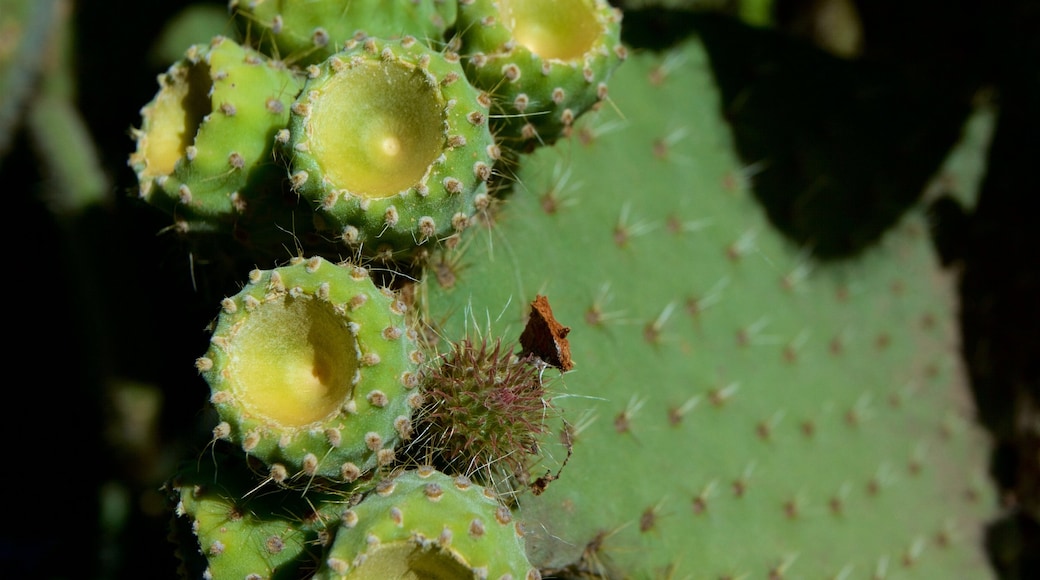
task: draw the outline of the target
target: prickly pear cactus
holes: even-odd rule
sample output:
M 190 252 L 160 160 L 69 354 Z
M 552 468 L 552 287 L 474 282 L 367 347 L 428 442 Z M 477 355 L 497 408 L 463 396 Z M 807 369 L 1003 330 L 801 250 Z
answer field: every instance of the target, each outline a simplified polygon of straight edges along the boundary
M 407 578 L 480 578 L 532 580 L 540 578 L 538 570 L 532 567 L 525 553 L 523 528 L 506 505 L 487 489 L 473 483 L 463 476 L 450 477 L 426 465 L 384 480 L 357 506 L 342 513 L 340 525 L 331 545 L 325 563 L 315 576 L 316 580 Z
M 702 45 L 696 37 L 662 53 L 632 52 L 620 41 L 621 11 L 604 1 L 232 2 L 228 8 L 244 32 L 240 44 L 224 36 L 194 47 L 160 79 L 162 90 L 144 109 L 132 163 L 144 199 L 170 213 L 183 232 L 230 231 L 243 240 L 293 224 L 334 244 L 315 247 L 302 236 L 288 265 L 258 264 L 240 291 L 222 301 L 207 352 L 195 361 L 217 418 L 208 450 L 167 486 L 176 503 L 186 567 L 209 577 L 442 578 L 990 577 L 980 535 L 995 503 L 986 473 L 988 443 L 975 426 L 957 348 L 952 289 L 934 254 L 920 210 L 912 212 L 876 246 L 853 260 L 824 262 L 781 236 L 752 197 L 751 170 L 739 161 Z
M 747 171 L 735 155 L 702 44 L 693 39 L 662 54 L 633 54 L 610 82 L 613 104 L 577 122 L 570 138 L 520 157 L 515 187 L 486 224 L 453 250 L 442 253 L 423 282 L 421 303 L 441 336 L 519 336 L 537 294 L 549 297 L 559 323 L 566 325 L 574 368 L 554 383 L 554 401 L 564 418 L 541 443 L 549 460 L 537 472 L 569 462 L 541 493 L 518 496 L 518 516 L 527 523 L 529 556 L 544 573 L 564 577 L 643 578 L 712 578 L 991 577 L 980 536 L 996 505 L 987 472 L 988 444 L 974 420 L 958 350 L 950 276 L 939 268 L 920 211 L 913 212 L 876 247 L 847 262 L 825 263 L 779 236 L 753 198 Z
M 211 400 L 221 419 L 213 435 L 239 445 L 244 452 L 268 464 L 272 478 L 280 483 L 300 473 L 308 479 L 316 475 L 352 482 L 374 467 L 393 463 L 395 443 L 410 438 L 412 411 L 421 404 L 418 367 L 422 357 L 405 314 L 406 307 L 396 294 L 375 285 L 366 269 L 348 264 L 338 265 L 317 256 L 271 270 L 253 270 L 248 283 L 237 295 L 225 299 L 213 330 L 210 349 L 195 363 L 212 390 Z

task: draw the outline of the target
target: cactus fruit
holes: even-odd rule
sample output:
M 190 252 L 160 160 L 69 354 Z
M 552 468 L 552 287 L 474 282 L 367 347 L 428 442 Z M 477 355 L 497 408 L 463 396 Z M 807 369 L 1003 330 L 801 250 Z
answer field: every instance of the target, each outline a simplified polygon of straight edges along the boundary
M 457 31 L 470 82 L 494 95 L 493 119 L 498 137 L 518 149 L 530 143 L 551 143 L 571 126 L 575 119 L 606 98 L 608 79 L 628 52 L 620 40 L 622 13 L 604 0 L 461 0 L 459 4 Z
M 514 188 L 487 227 L 470 229 L 467 241 L 432 262 L 453 266 L 452 275 L 429 276 L 422 286 L 422 301 L 440 337 L 464 336 L 472 317 L 491 320 L 486 336 L 513 336 L 524 322 L 527 302 L 539 294 L 551 297 L 555 314 L 572 326 L 567 338 L 576 367 L 560 377 L 553 401 L 570 425 L 559 422 L 538 443 L 559 463 L 564 444 L 573 448 L 566 470 L 544 493 L 518 495 L 517 517 L 526 522 L 528 555 L 546 576 L 611 578 L 866 577 L 992 577 L 980 537 L 997 504 L 988 471 L 989 443 L 974 418 L 959 352 L 951 278 L 939 266 L 919 207 L 875 247 L 848 261 L 822 262 L 778 233 L 756 201 L 726 123 L 704 45 L 694 37 L 661 53 L 634 52 L 611 81 L 612 106 L 587 115 L 576 124 L 571 137 L 519 157 Z
M 318 0 L 245 1 L 229 0 L 228 7 L 245 36 L 268 54 L 277 54 L 284 60 L 300 67 L 319 63 L 343 48 L 349 41 L 370 38 L 398 39 L 410 34 L 433 46 L 440 45 L 447 29 L 454 25 L 456 16 L 456 2 L 444 0 Z
M 172 215 L 179 230 L 193 232 L 233 232 L 239 220 L 276 220 L 284 207 L 280 189 L 285 170 L 272 159 L 275 133 L 287 124 L 290 107 L 304 80 L 281 63 L 223 36 L 217 36 L 207 45 L 193 44 L 181 59 L 159 76 L 160 91 L 141 109 L 142 125 L 133 131 L 137 149 L 128 159 L 138 178 L 139 197 Z M 288 227 L 291 220 L 287 217 L 282 225 Z
M 540 458 L 538 440 L 546 432 L 548 419 L 556 415 L 542 380 L 545 366 L 531 356 L 516 356 L 513 349 L 499 341 L 465 339 L 451 344 L 450 350 L 439 360 L 433 361 L 423 379 L 424 406 L 416 413 L 415 424 L 416 439 L 402 453 L 417 457 L 451 473 L 462 473 L 507 498 L 531 484 L 529 473 Z
M 293 104 L 289 126 L 283 134 L 295 191 L 316 206 L 317 229 L 330 231 L 362 253 L 388 261 L 405 257 L 419 245 L 433 244 L 464 229 L 486 196 L 498 150 L 488 126 L 489 101 L 487 95 L 468 84 L 456 54 L 436 52 L 410 35 L 395 41 L 370 38 L 363 41 L 349 41 L 344 50 L 309 68 L 309 78 L 298 100 Z
M 213 433 L 217 439 L 228 439 L 269 465 L 272 478 L 284 483 L 298 472 L 309 479 L 316 475 L 351 482 L 372 468 L 393 463 L 395 443 L 410 436 L 412 411 L 421 404 L 418 367 L 423 355 L 417 348 L 415 336 L 405 315 L 406 306 L 393 292 L 376 286 L 365 269 L 347 264 L 340 265 L 315 257 L 270 270 L 253 270 L 248 283 L 237 295 L 225 299 L 206 354 L 195 364 L 211 388 L 211 401 L 222 420 Z
M 539 572 L 527 561 L 521 524 L 513 518 L 512 512 L 487 489 L 473 483 L 463 476 L 450 477 L 428 466 L 423 466 L 382 481 L 356 506 L 343 512 L 339 528 L 329 549 L 325 563 L 314 577 L 319 580 L 349 579 L 378 580 L 389 578 L 458 578 L 534 580 L 540 577 Z
M 277 578 L 300 577 L 316 569 L 339 521 L 339 515 L 351 499 L 342 493 L 312 491 L 306 496 L 289 489 L 259 489 L 251 466 L 227 453 L 219 452 L 201 459 L 187 462 L 165 488 L 176 505 L 171 535 L 179 547 L 183 578 Z

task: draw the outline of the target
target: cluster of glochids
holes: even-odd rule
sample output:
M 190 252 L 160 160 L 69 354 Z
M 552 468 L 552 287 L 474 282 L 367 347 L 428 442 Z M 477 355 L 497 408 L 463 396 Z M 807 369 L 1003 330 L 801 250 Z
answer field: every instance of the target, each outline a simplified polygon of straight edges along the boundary
M 512 153 L 554 141 L 606 97 L 606 81 L 625 55 L 619 36 L 620 12 L 603 0 L 547 1 L 401 0 L 232 2 L 229 9 L 242 30 L 241 41 L 223 35 L 191 48 L 159 78 L 160 90 L 144 108 L 130 164 L 137 173 L 140 197 L 173 217 L 173 227 L 186 235 L 231 234 L 248 248 L 275 251 L 291 231 L 302 255 L 283 265 L 255 269 L 237 295 L 225 298 L 211 328 L 210 348 L 195 363 L 210 388 L 216 423 L 210 455 L 189 462 L 167 486 L 175 499 L 186 575 L 216 578 L 266 578 L 294 574 L 324 578 L 538 578 L 526 557 L 520 524 L 512 519 L 512 499 L 527 488 L 539 492 L 551 477 L 529 480 L 550 406 L 541 380 L 546 364 L 527 348 L 521 357 L 500 342 L 457 341 L 444 356 L 434 356 L 404 295 L 375 281 L 362 263 L 420 262 L 427 249 L 459 238 L 491 205 Z M 340 262 L 345 244 L 358 262 Z M 298 245 L 306 239 L 322 239 L 327 245 Z
M 129 161 L 139 180 L 139 197 L 173 217 L 172 229 L 191 234 L 230 233 L 247 248 L 270 253 L 284 252 L 287 234 L 311 253 L 342 254 L 344 243 L 354 254 L 395 264 L 420 262 L 429 247 L 452 240 L 482 215 L 499 191 L 512 153 L 551 142 L 568 132 L 576 118 L 605 100 L 609 76 L 626 55 L 620 39 L 621 12 L 603 0 L 399 0 L 257 1 L 231 0 L 229 6 L 242 40 L 221 36 L 192 47 L 159 78 L 160 90 L 142 110 L 142 124 L 132 132 L 137 146 Z

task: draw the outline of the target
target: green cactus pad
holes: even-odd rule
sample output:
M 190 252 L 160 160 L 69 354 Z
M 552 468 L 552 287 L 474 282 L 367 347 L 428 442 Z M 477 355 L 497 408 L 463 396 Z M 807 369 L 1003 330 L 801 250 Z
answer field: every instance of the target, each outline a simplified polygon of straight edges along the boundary
M 177 545 L 182 564 L 181 578 L 279 578 L 302 577 L 317 567 L 339 524 L 339 514 L 350 500 L 346 494 L 312 491 L 305 497 L 296 491 L 285 489 L 256 491 L 260 484 L 251 470 L 240 460 L 225 453 L 218 453 L 184 463 L 179 473 L 164 486 L 175 506 L 171 538 Z
M 211 400 L 221 419 L 214 436 L 239 444 L 245 452 L 267 462 L 276 481 L 298 474 L 354 481 L 368 469 L 393 462 L 395 442 L 410 435 L 412 410 L 421 404 L 416 369 L 422 358 L 405 315 L 406 306 L 390 291 L 376 287 L 364 268 L 334 264 L 316 256 L 268 271 L 253 270 L 248 283 L 236 296 L 225 299 L 206 355 L 195 364 L 212 389 Z
M 285 137 L 295 191 L 315 205 L 320 229 L 330 230 L 345 242 L 371 256 L 397 258 L 423 244 L 431 245 L 465 228 L 487 191 L 487 184 L 498 153 L 487 123 L 489 103 L 487 96 L 467 83 L 457 55 L 433 51 L 411 36 L 398 41 L 369 40 L 348 43 L 346 50 L 311 68 L 307 85 L 292 109 L 290 124 Z
M 323 566 L 314 577 L 319 580 L 347 579 L 380 580 L 388 578 L 494 579 L 534 580 L 541 577 L 526 559 L 522 527 L 513 518 L 512 512 L 491 493 L 461 476 L 453 478 L 429 467 L 419 467 L 383 481 L 356 506 L 343 512 L 340 525 Z
M 459 4 L 458 27 L 467 73 L 474 84 L 492 94 L 494 98 L 493 120 L 498 136 L 507 142 L 517 139 L 530 142 L 551 143 L 571 126 L 575 120 L 606 97 L 609 78 L 628 52 L 620 41 L 622 13 L 604 0 L 461 0 Z
M 241 219 L 270 219 L 284 207 L 281 192 L 284 168 L 271 159 L 275 134 L 288 123 L 290 106 L 303 84 L 303 79 L 277 62 L 224 36 L 217 36 L 207 45 L 192 45 L 183 58 L 158 77 L 160 88 L 153 99 L 141 109 L 142 126 L 132 132 L 137 146 L 128 163 L 137 174 L 140 198 L 170 214 L 181 231 L 231 231 Z
M 959 348 L 953 276 L 940 268 L 920 207 L 864 255 L 842 262 L 822 262 L 781 235 L 757 203 L 749 182 L 752 169 L 742 163 L 721 112 L 718 92 L 703 44 L 693 39 L 663 53 L 634 53 L 611 80 L 613 107 L 604 107 L 578 121 L 570 138 L 520 157 L 516 186 L 488 227 L 471 230 L 465 243 L 434 261 L 421 297 L 440 336 L 455 339 L 478 323 L 486 336 L 516 337 L 524 327 L 528 304 L 537 294 L 548 296 L 558 319 L 567 322 L 574 369 L 561 375 L 553 400 L 566 422 L 540 445 L 559 465 L 571 445 L 571 459 L 544 493 L 519 496 L 518 516 L 527 524 L 529 557 L 548 576 L 621 578 L 992 578 L 981 537 L 998 504 L 988 475 L 990 442 L 976 421 Z
M 398 39 L 408 35 L 414 36 L 435 47 L 443 43 L 444 32 L 456 22 L 456 2 L 445 0 L 308 0 L 252 1 L 230 0 L 229 8 L 244 35 L 269 54 L 277 54 L 280 58 L 299 66 L 319 63 L 343 48 L 349 41 L 372 37 L 391 39 Z

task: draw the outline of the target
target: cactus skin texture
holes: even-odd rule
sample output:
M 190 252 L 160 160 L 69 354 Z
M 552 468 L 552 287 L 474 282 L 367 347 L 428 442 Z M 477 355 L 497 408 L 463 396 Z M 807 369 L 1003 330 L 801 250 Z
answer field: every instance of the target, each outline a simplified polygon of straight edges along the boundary
M 236 296 L 225 299 L 206 354 L 195 364 L 211 388 L 211 401 L 222 420 L 213 433 L 217 439 L 227 439 L 270 466 L 271 477 L 280 483 L 299 472 L 352 482 L 372 468 L 393 462 L 395 443 L 410 436 L 412 411 L 420 405 L 418 365 L 423 358 L 405 316 L 406 307 L 394 293 L 376 286 L 365 269 L 349 265 L 338 265 L 316 257 L 271 270 L 253 270 L 248 283 Z
M 522 527 L 512 513 L 493 493 L 462 476 L 450 477 L 425 465 L 382 481 L 356 506 L 345 511 L 324 565 L 314 577 L 318 580 L 380 580 L 388 578 L 457 578 L 534 580 L 541 577 L 526 559 Z
M 228 7 L 243 33 L 259 48 L 297 66 L 303 66 L 320 63 L 352 41 L 367 38 L 399 39 L 407 35 L 415 36 L 432 46 L 443 44 L 443 37 L 447 29 L 455 24 L 457 3 L 445 0 L 309 0 L 253 1 L 229 0 Z
M 779 234 L 756 202 L 719 107 L 719 97 L 702 43 L 695 38 L 662 53 L 634 53 L 611 80 L 611 97 L 616 105 L 581 118 L 570 138 L 520 157 L 516 185 L 488 227 L 470 229 L 471 238 L 432 262 L 452 271 L 427 278 L 423 300 L 441 336 L 461 336 L 477 321 L 489 320 L 485 335 L 515 336 L 524 323 L 527 303 L 539 293 L 551 298 L 556 316 L 571 326 L 568 338 L 575 369 L 561 376 L 555 401 L 567 423 L 541 443 L 549 456 L 561 461 L 565 442 L 574 446 L 569 462 L 545 493 L 519 496 L 518 517 L 525 521 L 530 560 L 548 576 L 622 578 L 993 578 L 980 538 L 997 505 L 988 472 L 989 442 L 975 421 L 957 344 L 951 276 L 940 269 L 921 212 L 915 209 L 875 247 L 846 262 L 820 262 Z
M 218 580 L 224 578 L 278 578 L 301 577 L 318 567 L 323 553 L 336 529 L 340 514 L 350 501 L 346 494 L 331 492 L 311 492 L 306 497 L 295 491 L 286 489 L 255 491 L 258 483 L 250 465 L 223 451 L 203 459 L 186 462 L 178 473 L 165 487 L 176 505 L 173 526 L 173 537 L 181 548 L 182 577 Z
M 285 170 L 271 159 L 276 133 L 288 123 L 290 106 L 302 86 L 303 78 L 280 63 L 225 36 L 216 36 L 209 45 L 192 45 L 183 58 L 159 76 L 160 91 L 141 109 L 142 127 L 133 131 L 137 148 L 128 161 L 138 177 L 139 197 L 172 216 L 178 229 L 187 232 L 233 232 L 240 220 L 262 223 L 285 218 L 282 225 L 289 226 L 288 206 L 284 215 L 280 184 Z
M 464 229 L 487 192 L 498 150 L 488 126 L 489 98 L 467 82 L 456 54 L 433 51 L 410 35 L 398 41 L 369 40 L 349 41 L 345 50 L 310 68 L 308 83 L 292 108 L 290 123 L 284 135 L 295 191 L 315 206 L 320 230 L 329 231 L 366 255 L 387 259 L 402 259 L 420 245 L 433 244 Z
M 626 56 L 626 50 L 620 41 L 622 13 L 604 0 L 462 0 L 459 4 L 458 29 L 467 72 L 472 83 L 494 95 L 496 106 L 493 111 L 496 133 L 504 142 L 518 149 L 524 147 L 524 142 L 551 143 L 569 128 L 578 117 L 606 98 L 609 79 L 614 70 Z

